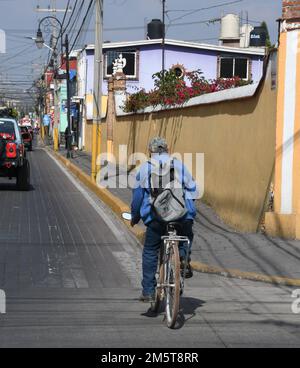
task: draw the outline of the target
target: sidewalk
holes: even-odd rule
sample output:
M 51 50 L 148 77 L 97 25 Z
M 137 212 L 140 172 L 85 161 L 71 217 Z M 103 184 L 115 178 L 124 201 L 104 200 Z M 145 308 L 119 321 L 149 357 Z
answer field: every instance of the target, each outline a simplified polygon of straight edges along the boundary
M 194 268 L 201 272 L 205 272 L 221 274 L 225 276 L 234 277 L 300 286 L 300 241 L 290 241 L 272 238 L 269 237 L 264 234 L 254 234 L 237 232 L 226 225 L 216 216 L 212 209 L 202 203 L 198 203 L 198 213 L 194 227 L 195 237 L 193 245 L 193 254 Z M 84 172 L 89 175 L 91 166 L 91 157 L 87 152 L 76 151 L 73 157 L 70 161 Z M 130 204 L 131 196 L 131 190 L 127 188 L 122 189 L 109 189 L 110 192 L 127 204 Z M 275 278 L 282 278 L 293 279 L 289 283 Z M 59 154 L 66 157 L 66 150 L 61 150 Z

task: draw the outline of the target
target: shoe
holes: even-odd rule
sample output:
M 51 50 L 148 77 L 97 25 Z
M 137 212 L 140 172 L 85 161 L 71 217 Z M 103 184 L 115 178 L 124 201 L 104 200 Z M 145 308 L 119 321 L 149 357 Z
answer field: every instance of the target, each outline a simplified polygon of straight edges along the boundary
M 141 294 L 140 298 L 139 296 L 139 301 L 142 302 L 146 303 L 149 302 L 147 303 L 155 302 L 155 297 L 154 293 L 152 296 L 151 294 L 147 295 Z
M 180 258 L 180 261 L 181 275 L 184 276 L 184 267 L 185 269 L 185 277 L 186 279 L 194 277 L 193 276 L 193 272 L 192 268 L 190 264 L 190 259 L 187 263 L 185 268 L 185 262 L 186 262 L 185 258 Z

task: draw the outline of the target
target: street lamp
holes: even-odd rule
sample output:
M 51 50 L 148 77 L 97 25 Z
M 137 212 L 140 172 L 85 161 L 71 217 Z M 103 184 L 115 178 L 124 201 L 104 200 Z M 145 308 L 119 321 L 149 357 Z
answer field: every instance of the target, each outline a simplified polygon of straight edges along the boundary
M 36 46 L 39 48 L 37 49 L 42 49 L 44 46 L 44 42 L 45 44 L 43 37 L 42 31 L 41 30 L 39 26 L 35 40 Z
M 65 47 L 66 61 L 66 69 L 67 91 L 67 122 L 68 126 L 67 143 L 67 157 L 70 158 L 71 156 L 71 136 L 72 138 L 71 129 L 71 125 L 70 102 L 70 76 L 69 69 L 70 71 L 69 56 L 69 44 L 68 35 L 65 36 L 65 42 L 63 42 L 63 26 L 61 22 L 56 17 L 52 16 L 46 16 L 40 20 L 37 33 L 35 40 L 36 45 L 40 50 L 43 46 L 47 46 L 49 48 L 45 43 L 42 31 L 41 30 L 41 25 L 45 22 L 45 31 L 49 30 L 50 26 L 54 27 L 53 22 L 54 20 L 59 26 L 59 36 L 55 39 L 61 38 L 61 44 Z M 54 46 L 53 52 L 56 58 L 56 54 L 57 40 Z M 54 138 L 58 140 L 58 132 L 55 131 Z M 54 147 L 58 147 L 58 142 L 55 141 Z

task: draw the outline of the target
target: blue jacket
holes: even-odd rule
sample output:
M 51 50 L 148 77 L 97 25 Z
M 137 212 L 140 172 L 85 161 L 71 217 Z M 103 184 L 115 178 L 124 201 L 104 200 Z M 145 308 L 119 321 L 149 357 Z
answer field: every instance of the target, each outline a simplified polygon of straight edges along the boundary
M 136 177 L 136 184 L 133 190 L 133 197 L 131 206 L 131 210 L 133 221 L 136 225 L 141 218 L 146 226 L 148 224 L 155 219 L 151 206 L 150 200 L 149 179 L 151 167 L 150 162 L 146 162 L 141 167 Z M 183 220 L 193 220 L 196 215 L 196 208 L 194 202 L 198 195 L 197 186 L 190 173 L 181 161 L 174 159 L 174 169 L 176 172 L 178 178 L 184 185 L 186 196 L 186 206 L 188 211 Z M 151 159 L 163 164 L 172 160 L 169 154 L 164 153 L 162 154 L 155 154 L 151 156 Z

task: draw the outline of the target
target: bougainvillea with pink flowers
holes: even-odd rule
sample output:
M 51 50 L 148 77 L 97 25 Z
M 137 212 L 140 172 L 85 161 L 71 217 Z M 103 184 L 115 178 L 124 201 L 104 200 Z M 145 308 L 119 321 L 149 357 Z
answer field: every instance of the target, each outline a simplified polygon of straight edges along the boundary
M 123 108 L 125 112 L 135 112 L 139 110 L 142 110 L 149 106 L 153 106 L 162 105 L 167 107 L 169 106 L 182 105 L 190 99 L 190 98 L 206 94 L 247 85 L 253 83 L 250 81 L 246 81 L 238 77 L 227 79 L 222 79 L 208 80 L 204 78 L 202 72 L 199 70 L 191 72 L 186 72 L 183 76 L 179 77 L 173 69 L 164 72 L 160 72 L 153 75 L 154 83 L 154 89 L 148 92 L 142 89 L 133 94 L 129 95 Z

